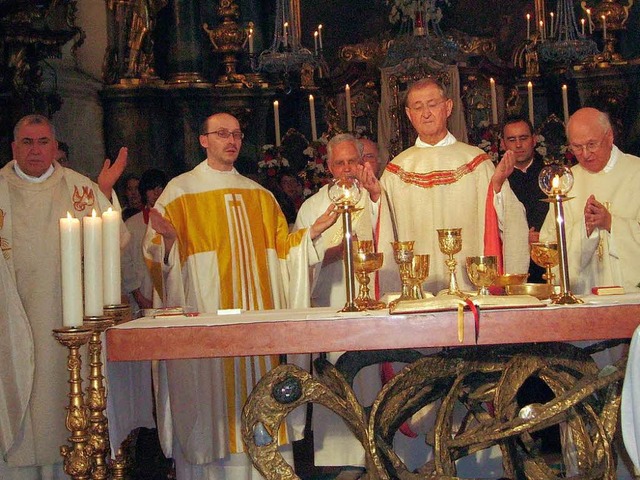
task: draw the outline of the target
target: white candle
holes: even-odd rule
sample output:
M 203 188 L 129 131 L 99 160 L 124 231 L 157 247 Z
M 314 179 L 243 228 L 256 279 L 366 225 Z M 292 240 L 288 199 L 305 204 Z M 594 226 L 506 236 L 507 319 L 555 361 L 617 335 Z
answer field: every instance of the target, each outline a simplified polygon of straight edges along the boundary
M 606 40 L 607 38 L 607 31 L 606 16 L 604 15 L 601 16 L 603 28 L 603 40 Z
M 120 229 L 121 217 L 119 211 L 115 211 L 110 208 L 102 214 L 103 256 L 103 286 L 104 298 L 103 300 L 105 305 L 117 305 L 121 303 L 121 273 L 120 250 Z
M 530 24 L 531 16 L 528 12 L 526 15 L 527 23 L 527 40 L 530 40 Z
M 539 24 L 540 39 L 543 40 L 545 39 L 545 32 L 544 21 L 540 19 Z
M 566 124 L 567 126 L 569 119 L 568 94 L 568 90 L 567 85 L 562 85 L 562 98 L 563 110 L 565 126 Z
M 279 103 L 277 100 L 273 102 L 274 115 L 275 135 L 275 144 L 277 147 L 281 145 L 280 130 L 279 107 Z
M 318 37 L 319 45 L 320 50 L 323 50 L 322 30 L 323 27 L 322 24 L 319 24 L 317 29 L 318 33 Z
M 554 31 L 554 12 L 550 12 L 550 31 L 549 36 L 550 38 L 553 37 Z
M 347 131 L 350 132 L 352 131 L 352 118 L 351 103 L 351 99 L 350 86 L 346 83 L 345 90 L 346 115 L 347 125 Z
M 288 30 L 289 24 L 288 22 L 284 22 L 283 29 L 283 43 L 284 47 L 288 47 Z
M 84 280 L 84 289 L 85 311 L 85 316 L 99 316 L 103 315 L 103 280 L 102 247 L 102 219 L 96 216 L 94 209 L 91 216 L 83 217 Z
M 494 78 L 490 78 L 491 103 L 492 124 L 497 125 L 498 123 L 497 97 L 496 92 L 496 86 Z
M 585 36 L 585 19 L 583 18 L 581 18 L 581 30 L 582 36 Z
M 589 33 L 590 35 L 593 34 L 593 26 L 591 16 L 591 11 L 592 10 L 588 9 L 586 11 L 588 19 L 589 29 Z
M 314 34 L 314 47 L 316 57 L 318 55 L 319 35 L 318 31 L 315 31 Z
M 316 113 L 315 112 L 315 101 L 313 95 L 309 95 L 310 120 L 311 124 L 311 130 L 312 140 L 315 141 L 317 140 Z
M 533 90 L 533 85 L 531 81 L 529 81 L 527 85 L 528 91 L 528 101 L 529 119 L 531 124 L 534 125 L 534 111 Z
M 248 39 L 249 49 L 249 54 L 253 54 L 254 52 L 254 43 L 253 28 L 250 28 L 249 31 Z
M 78 327 L 83 325 L 82 282 L 81 251 L 81 246 L 80 223 L 79 219 L 72 218 L 69 212 L 67 212 L 67 217 L 59 219 L 61 263 L 62 302 L 63 316 L 63 327 Z

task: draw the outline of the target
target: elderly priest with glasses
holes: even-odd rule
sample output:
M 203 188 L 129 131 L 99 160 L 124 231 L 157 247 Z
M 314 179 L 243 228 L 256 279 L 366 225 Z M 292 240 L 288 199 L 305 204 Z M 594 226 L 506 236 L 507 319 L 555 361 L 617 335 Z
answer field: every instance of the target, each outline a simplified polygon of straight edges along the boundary
M 621 152 L 614 144 L 613 130 L 607 114 L 593 108 L 582 108 L 572 115 L 567 126 L 569 147 L 579 162 L 572 169 L 574 184 L 569 194 L 573 199 L 564 203 L 569 272 L 573 294 L 589 294 L 594 286 L 622 286 L 627 293 L 638 290 L 636 286 L 640 280 L 640 170 L 640 158 Z M 553 209 L 550 209 L 540 233 L 540 241 L 556 241 L 556 227 Z
M 215 312 L 221 309 L 261 310 L 303 306 L 309 294 L 309 265 L 320 260 L 312 241 L 336 221 L 333 205 L 324 211 L 310 227 L 290 234 L 286 219 L 272 194 L 253 181 L 240 175 L 234 167 L 243 139 L 238 120 L 229 113 L 217 113 L 205 120 L 199 139 L 201 146 L 206 149 L 207 159 L 188 172 L 170 181 L 150 213 L 150 223 L 143 246 L 157 291 L 162 293 L 165 306 L 184 306 L 203 312 Z M 278 359 L 269 357 L 234 358 L 168 361 L 160 365 L 159 401 L 158 420 L 164 452 L 175 459 L 177 479 L 217 479 L 260 478 L 243 451 L 240 428 L 241 411 L 248 395 L 261 376 L 278 363 Z M 277 436 L 282 444 L 292 439 L 283 427 Z

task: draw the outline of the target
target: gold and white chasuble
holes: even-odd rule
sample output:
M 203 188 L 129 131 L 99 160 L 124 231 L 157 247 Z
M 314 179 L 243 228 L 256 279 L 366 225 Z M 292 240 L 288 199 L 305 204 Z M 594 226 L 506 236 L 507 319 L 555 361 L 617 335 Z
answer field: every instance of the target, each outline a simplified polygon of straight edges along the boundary
M 192 170 L 174 179 L 168 184 L 155 206 L 175 227 L 178 237 L 168 256 L 167 264 L 162 264 L 165 254 L 163 240 L 150 226 L 145 237 L 144 250 L 156 287 L 163 295 L 165 306 L 181 306 L 197 312 L 215 312 L 221 309 L 236 309 L 257 310 L 304 306 L 309 296 L 308 267 L 319 260 L 306 229 L 289 235 L 287 222 L 272 194 L 258 184 L 235 171 L 223 172 L 211 169 L 205 160 Z M 240 430 L 241 409 L 253 387 L 263 375 L 278 363 L 277 356 L 192 360 L 178 360 L 163 362 L 159 372 L 161 377 L 166 374 L 166 383 L 160 382 L 158 416 L 164 452 L 194 465 L 207 464 L 243 451 Z M 286 443 L 291 432 L 281 429 L 278 441 Z M 297 434 L 301 433 L 303 425 L 301 420 Z
M 437 229 L 462 228 L 462 250 L 454 256 L 457 261 L 457 278 L 460 288 L 466 291 L 475 291 L 464 270 L 465 257 L 485 254 L 485 207 L 494 167 L 489 157 L 479 148 L 457 141 L 451 136 L 451 143 L 441 146 L 413 146 L 404 151 L 392 160 L 385 170 L 381 179 L 383 190 L 380 218 L 379 251 L 384 252 L 384 265 L 380 273 L 381 293 L 396 292 L 401 289 L 398 268 L 394 261 L 391 243 L 394 239 L 393 218 L 399 241 L 414 241 L 415 254 L 430 254 L 430 271 L 424 290 L 435 294 L 449 285 L 449 272 L 445 262 L 445 255 L 440 252 Z M 494 203 L 500 222 L 500 232 L 505 273 L 523 273 L 528 271 L 529 260 L 528 245 L 528 230 L 524 208 L 515 195 L 506 180 L 499 195 L 494 196 Z

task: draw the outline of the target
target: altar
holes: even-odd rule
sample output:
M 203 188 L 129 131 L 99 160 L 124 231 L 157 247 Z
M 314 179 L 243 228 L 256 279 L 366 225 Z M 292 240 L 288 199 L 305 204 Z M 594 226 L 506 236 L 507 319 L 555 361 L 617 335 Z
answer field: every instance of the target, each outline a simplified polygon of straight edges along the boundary
M 615 477 L 614 439 L 626 357 L 600 370 L 590 357 L 590 349 L 584 351 L 565 342 L 629 339 L 640 322 L 640 293 L 605 297 L 585 296 L 583 305 L 561 306 L 546 305 L 534 308 L 480 310 L 477 338 L 472 314 L 464 311 L 462 336 L 459 336 L 458 313 L 451 311 L 398 315 L 386 312 L 336 313 L 334 308 L 253 312 L 232 311 L 192 316 L 163 316 L 144 318 L 116 326 L 106 332 L 107 357 L 111 366 L 118 362 L 274 354 L 311 353 L 325 351 L 371 351 L 447 347 L 443 354 L 421 356 L 415 352 L 415 360 L 383 388 L 368 414 L 358 405 L 348 384 L 354 374 L 346 364 L 341 376 L 331 364 L 319 362 L 316 376 L 290 364 L 275 368 L 256 386 L 243 411 L 243 439 L 254 464 L 266 478 L 298 478 L 279 453 L 270 435 L 292 410 L 307 402 L 321 403 L 341 416 L 366 449 L 368 478 L 414 478 L 393 451 L 391 439 L 401 424 L 433 399 L 442 401 L 433 433 L 435 460 L 422 473 L 454 477 L 456 459 L 492 445 L 501 446 L 505 471 L 523 478 L 555 478 L 553 473 L 526 443 L 530 433 L 560 422 L 568 424 L 576 444 L 578 473 Z M 527 376 L 536 374 L 550 385 L 556 397 L 528 416 L 518 410 L 513 397 Z M 467 427 L 453 432 L 450 420 L 454 405 L 462 399 L 470 413 Z M 129 432 L 112 432 L 117 437 Z M 117 407 L 109 413 L 119 414 Z

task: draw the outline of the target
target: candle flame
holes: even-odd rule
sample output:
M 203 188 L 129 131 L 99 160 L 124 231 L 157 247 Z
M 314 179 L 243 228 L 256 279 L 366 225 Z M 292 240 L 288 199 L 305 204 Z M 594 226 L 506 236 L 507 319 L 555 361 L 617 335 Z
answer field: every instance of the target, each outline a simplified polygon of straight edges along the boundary
M 279 103 L 277 100 L 275 102 L 274 100 L 274 104 L 273 102 L 274 107 L 278 107 Z
M 532 82 L 530 80 L 527 85 L 529 87 L 527 88 L 532 88 L 533 86 Z
M 314 100 L 313 94 L 312 96 L 310 93 L 309 98 L 309 100 L 312 101 Z
M 70 213 L 71 212 L 67 211 L 67 219 L 69 220 L 73 218 Z
M 107 213 L 112 213 L 113 209 L 112 211 L 112 207 L 109 207 L 107 211 Z
M 589 8 L 587 8 L 586 11 L 588 15 L 591 15 L 591 9 Z
M 318 30 L 314 31 L 314 37 L 318 37 L 318 31 L 316 31 Z
M 318 26 L 318 30 L 321 30 L 323 28 L 322 24 L 319 24 Z
M 95 209 L 93 209 L 92 212 L 92 217 L 95 218 L 97 217 L 97 214 Z
M 285 28 L 289 26 L 289 23 L 288 22 L 284 22 L 284 26 Z
M 558 190 L 560 183 L 560 177 L 557 175 L 556 174 L 552 180 L 552 186 L 553 190 Z
M 526 15 L 527 20 L 530 20 L 531 16 L 528 12 Z
M 346 90 L 350 90 L 350 88 L 349 84 L 346 84 L 345 89 Z

